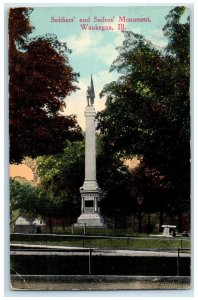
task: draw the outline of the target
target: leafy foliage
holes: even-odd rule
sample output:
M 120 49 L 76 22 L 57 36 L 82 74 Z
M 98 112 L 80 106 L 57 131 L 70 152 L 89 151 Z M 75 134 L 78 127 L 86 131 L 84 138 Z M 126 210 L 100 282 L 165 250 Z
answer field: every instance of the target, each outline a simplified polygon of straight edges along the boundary
M 106 109 L 98 114 L 98 127 L 100 131 L 108 136 L 109 143 L 117 153 L 121 153 L 124 157 L 134 155 L 142 157 L 146 168 L 155 169 L 165 178 L 169 193 L 170 201 L 177 211 L 185 209 L 189 209 L 188 203 L 189 199 L 190 177 L 190 108 L 189 85 L 190 80 L 189 45 L 189 19 L 182 23 L 181 19 L 185 11 L 185 7 L 175 7 L 166 18 L 167 22 L 163 30 L 165 35 L 168 39 L 168 46 L 164 49 L 160 49 L 147 40 L 141 35 L 130 32 L 124 32 L 125 39 L 122 46 L 118 48 L 119 55 L 112 65 L 110 70 L 117 70 L 121 75 L 117 82 L 113 82 L 105 86 L 101 93 L 101 97 L 106 95 Z
M 97 135 L 97 180 L 100 187 L 102 191 L 101 202 L 101 212 L 105 215 L 111 217 L 117 218 L 122 216 L 126 216 L 134 211 L 134 203 L 133 199 L 130 194 L 128 187 L 129 182 L 131 175 L 128 169 L 124 164 L 122 159 L 120 155 L 114 152 L 108 141 L 108 136 L 102 135 Z
M 43 217 L 47 217 L 52 214 L 54 208 L 53 205 L 52 199 L 49 194 L 48 194 L 42 189 L 38 187 L 32 186 L 29 182 L 21 183 L 11 178 L 10 182 L 10 206 L 11 222 L 17 211 L 18 216 L 22 213 L 27 213 L 34 216 L 38 215 L 42 215 Z
M 64 99 L 78 88 L 74 83 L 79 75 L 73 71 L 69 64 L 68 55 L 71 51 L 66 44 L 58 41 L 55 35 L 40 36 L 32 39 L 28 38 L 33 29 L 30 23 L 29 18 L 32 9 L 26 8 L 15 8 L 9 10 L 9 93 L 10 97 L 9 108 L 10 132 L 10 158 L 11 162 L 20 162 L 24 156 L 28 156 L 35 157 L 39 155 L 57 153 L 63 149 L 67 140 L 73 141 L 82 138 L 81 130 L 74 115 L 68 116 L 60 115 L 65 106 Z
M 55 208 L 54 211 L 54 216 L 61 217 L 69 217 L 73 218 L 77 217 L 80 213 L 80 198 L 79 189 L 81 185 L 82 187 L 84 176 L 84 142 L 72 142 L 74 143 L 69 143 L 62 154 L 53 155 L 49 156 L 42 156 L 37 159 L 38 169 L 39 176 L 41 180 L 41 185 L 44 190 L 52 195 L 53 200 Z

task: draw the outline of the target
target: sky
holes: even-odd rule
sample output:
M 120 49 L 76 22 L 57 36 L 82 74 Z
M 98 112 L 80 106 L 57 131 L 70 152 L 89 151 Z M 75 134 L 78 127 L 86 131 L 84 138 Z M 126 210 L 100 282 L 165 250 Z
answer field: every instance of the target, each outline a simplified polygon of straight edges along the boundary
M 11 178 L 19 177 L 24 178 L 28 181 L 33 181 L 34 179 L 33 171 L 28 166 L 24 164 L 20 164 L 16 165 L 12 164 L 11 166 L 10 164 L 10 174 L 9 174 Z
M 74 71 L 80 73 L 78 87 L 81 89 L 65 99 L 67 107 L 63 114 L 75 114 L 79 123 L 84 131 L 85 125 L 84 112 L 86 104 L 86 92 L 87 88 L 90 84 L 90 78 L 92 73 L 96 97 L 94 105 L 97 112 L 105 108 L 105 99 L 100 99 L 99 95 L 104 85 L 118 79 L 119 75 L 116 71 L 108 72 L 113 61 L 118 55 L 116 47 L 121 46 L 124 39 L 123 33 L 119 28 L 119 24 L 124 24 L 126 30 L 129 30 L 143 35 L 153 43 L 159 47 L 165 47 L 168 40 L 164 37 L 162 29 L 166 22 L 165 17 L 174 6 L 111 6 L 95 7 L 35 7 L 30 17 L 31 23 L 35 28 L 31 36 L 43 35 L 50 33 L 57 35 L 58 40 L 62 41 L 67 43 L 68 48 L 72 50 L 72 54 L 68 55 L 70 63 Z M 89 26 L 111 26 L 114 30 L 82 30 L 83 23 Z M 149 22 L 123 22 L 123 17 L 130 20 L 133 18 L 149 18 Z M 68 22 L 59 22 L 64 19 Z M 105 19 L 106 23 L 101 21 Z

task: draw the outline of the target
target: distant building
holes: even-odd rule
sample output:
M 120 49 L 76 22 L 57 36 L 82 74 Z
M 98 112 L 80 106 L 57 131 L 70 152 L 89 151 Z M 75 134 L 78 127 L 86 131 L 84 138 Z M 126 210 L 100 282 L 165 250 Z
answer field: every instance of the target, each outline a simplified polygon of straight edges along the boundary
M 41 233 L 46 231 L 46 224 L 44 220 L 38 218 L 34 218 L 26 216 L 19 216 L 15 222 L 14 227 L 14 233 L 33 233 L 31 234 Z

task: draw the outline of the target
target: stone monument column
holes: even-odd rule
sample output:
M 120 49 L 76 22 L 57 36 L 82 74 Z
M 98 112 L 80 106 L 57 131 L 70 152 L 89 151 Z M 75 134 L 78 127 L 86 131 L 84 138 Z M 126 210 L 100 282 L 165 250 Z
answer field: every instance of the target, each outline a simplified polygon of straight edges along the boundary
M 81 214 L 77 220 L 77 224 L 74 226 L 80 226 L 85 225 L 89 227 L 104 227 L 104 223 L 103 219 L 100 214 L 100 210 L 98 204 L 100 200 L 101 191 L 97 184 L 96 175 L 96 146 L 95 123 L 95 118 L 96 114 L 95 110 L 93 106 L 95 96 L 92 77 L 91 78 L 91 84 L 87 91 L 87 105 L 85 109 L 85 119 L 86 123 L 85 130 L 85 177 L 83 185 L 80 189 L 81 197 Z
M 96 116 L 95 110 L 93 106 L 87 106 L 85 109 L 85 118 L 86 122 L 85 133 L 85 178 L 83 186 L 83 188 L 87 189 L 88 188 L 95 188 L 97 187 L 96 176 L 96 147 L 95 126 L 95 114 Z

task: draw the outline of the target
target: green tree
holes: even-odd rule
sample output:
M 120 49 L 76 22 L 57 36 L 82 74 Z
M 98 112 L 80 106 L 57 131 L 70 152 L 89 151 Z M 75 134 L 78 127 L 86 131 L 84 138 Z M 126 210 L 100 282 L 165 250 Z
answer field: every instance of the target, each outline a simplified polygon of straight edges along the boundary
M 122 46 L 118 48 L 119 55 L 112 65 L 110 70 L 116 70 L 122 74 L 117 82 L 113 82 L 105 86 L 101 92 L 101 96 L 106 96 L 106 109 L 98 114 L 98 126 L 101 132 L 108 135 L 109 143 L 115 151 L 121 153 L 124 157 L 134 155 L 140 155 L 143 159 L 146 167 L 151 168 L 155 168 L 161 175 L 165 177 L 166 184 L 169 188 L 170 201 L 179 215 L 185 209 L 189 209 L 190 167 L 190 108 L 189 85 L 190 64 L 189 63 L 189 19 L 184 23 L 181 22 L 181 18 L 186 10 L 184 7 L 177 7 L 170 11 L 166 18 L 167 22 L 163 30 L 165 35 L 168 39 L 168 46 L 163 50 L 156 47 L 141 35 L 130 32 L 124 32 L 125 39 Z
M 33 212 L 35 209 L 35 200 L 37 197 L 37 192 L 36 188 L 35 188 L 28 183 L 21 183 L 13 179 L 11 179 L 10 182 L 10 205 L 11 221 L 12 219 L 12 215 L 14 211 L 18 210 L 31 211 Z
M 72 224 L 79 215 L 80 213 L 80 197 L 79 188 L 82 186 L 84 178 L 84 142 L 69 142 L 67 146 L 61 154 L 46 156 L 37 157 L 38 173 L 41 181 L 41 185 L 44 190 L 52 195 L 53 200 L 55 208 L 53 214 L 55 217 L 62 218 L 67 218 Z
M 171 210 L 169 206 L 170 202 L 170 190 L 165 176 L 161 175 L 161 174 L 156 168 L 152 168 L 145 165 L 144 159 L 142 159 L 138 165 L 133 169 L 131 171 L 131 175 L 129 187 L 131 196 L 134 200 L 135 204 L 135 212 L 138 219 L 138 231 L 142 233 L 142 215 L 146 213 L 148 217 L 147 226 L 147 231 L 152 232 L 154 224 L 151 223 L 151 213 L 155 213 L 156 211 L 160 213 L 159 218 L 160 229 L 163 224 L 163 216 L 164 212 L 170 212 Z
M 115 227 L 124 228 L 126 225 L 126 216 L 127 216 L 134 212 L 134 199 L 130 196 L 129 184 L 131 179 L 131 175 L 128 168 L 124 163 L 119 153 L 115 153 L 108 140 L 108 136 L 104 135 L 97 135 L 97 180 L 100 187 L 102 191 L 100 207 L 101 209 L 101 213 L 107 217 L 110 217 L 113 221 Z
M 29 183 L 28 182 L 22 183 L 17 181 L 11 178 L 10 183 L 10 217 L 11 223 L 15 220 L 14 216 L 17 211 L 17 215 L 21 213 L 22 212 L 30 213 L 36 215 L 37 215 L 40 210 L 38 204 L 39 193 L 39 189 L 33 186 Z
M 57 208 L 56 201 L 54 201 L 53 195 L 46 191 L 41 187 L 31 185 L 29 182 L 19 182 L 11 178 L 10 183 L 10 222 L 11 224 L 17 219 L 19 215 L 24 214 L 35 217 L 40 216 L 48 222 L 52 233 L 52 226 L 51 221 L 52 217 L 56 216 L 57 212 Z
M 67 140 L 73 141 L 82 137 L 81 128 L 78 126 L 75 115 L 66 116 L 60 115 L 65 106 L 64 98 L 77 90 L 75 83 L 79 74 L 74 72 L 69 63 L 68 54 L 71 53 L 66 44 L 58 41 L 55 35 L 40 36 L 30 39 L 29 36 L 33 29 L 30 23 L 29 16 L 32 10 L 29 8 L 11 8 L 9 12 L 9 109 L 10 151 L 10 158 L 11 162 L 20 162 L 26 156 L 36 157 L 43 154 L 51 154 L 61 152 L 64 147 Z

